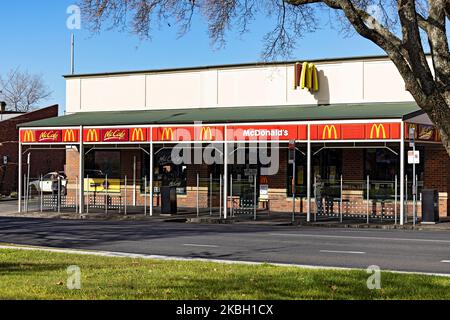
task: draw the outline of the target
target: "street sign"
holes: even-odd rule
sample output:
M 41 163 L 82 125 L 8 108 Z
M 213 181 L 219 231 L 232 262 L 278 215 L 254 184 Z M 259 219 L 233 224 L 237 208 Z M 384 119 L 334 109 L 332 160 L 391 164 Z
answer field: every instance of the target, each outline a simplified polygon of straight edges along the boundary
M 289 164 L 294 164 L 295 162 L 295 142 L 294 140 L 290 140 L 289 143 L 289 154 L 288 158 Z
M 420 152 L 418 151 L 408 151 L 408 163 L 411 164 L 419 164 L 420 162 Z
M 3 156 L 3 165 L 7 165 L 8 163 L 8 156 Z
M 415 143 L 415 127 L 410 127 L 409 130 L 409 143 L 410 147 L 413 147 Z

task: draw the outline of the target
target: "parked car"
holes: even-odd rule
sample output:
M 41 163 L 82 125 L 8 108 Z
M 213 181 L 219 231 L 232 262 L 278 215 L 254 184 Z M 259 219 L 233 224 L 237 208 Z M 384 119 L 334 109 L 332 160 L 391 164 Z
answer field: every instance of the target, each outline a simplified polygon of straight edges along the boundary
M 51 193 L 53 192 L 52 185 L 58 175 L 61 177 L 61 194 L 66 196 L 67 192 L 67 184 L 68 182 L 66 174 L 63 172 L 50 172 L 43 176 L 41 181 L 40 179 L 34 180 L 29 182 L 29 185 L 31 192 L 36 192 L 40 193 L 41 191 L 44 193 Z

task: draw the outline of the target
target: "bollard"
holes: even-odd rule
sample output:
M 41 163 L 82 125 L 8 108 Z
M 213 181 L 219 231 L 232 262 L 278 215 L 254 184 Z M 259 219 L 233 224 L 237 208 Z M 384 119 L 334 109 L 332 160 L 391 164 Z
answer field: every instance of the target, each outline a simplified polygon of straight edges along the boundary
M 43 181 L 43 177 L 44 176 L 40 175 L 39 187 L 40 197 L 40 211 L 42 214 L 43 210 L 43 187 L 42 189 Z
M 213 182 L 213 176 L 211 172 L 210 174 L 210 182 L 209 199 L 210 215 L 211 217 L 212 215 L 212 200 L 213 192 L 212 194 Z
M 86 213 L 89 214 L 89 210 L 90 196 L 89 192 L 90 186 L 89 175 L 87 175 L 87 187 L 86 191 L 87 203 L 87 208 Z
M 57 180 L 58 186 L 57 203 L 57 208 L 59 214 L 61 211 L 61 178 L 58 174 Z
M 256 194 L 257 190 L 257 177 L 255 173 L 254 180 L 254 219 L 256 222 L 257 218 L 257 192 Z M 295 198 L 294 201 L 295 203 Z
M 78 196 L 79 188 L 78 181 L 78 177 L 76 177 L 76 181 L 75 183 L 76 187 L 75 196 L 75 205 L 76 213 L 78 213 Z
M 394 195 L 395 199 L 394 200 L 394 213 L 395 225 L 397 225 L 397 186 L 398 188 L 397 183 L 398 183 L 397 180 L 397 175 L 395 175 L 394 190 L 395 188 Z
M 147 216 L 147 176 L 145 176 L 144 179 L 144 216 Z
M 223 183 L 222 179 L 223 179 L 222 175 L 220 175 L 219 188 L 219 218 L 222 218 L 222 181 Z
M 199 217 L 199 175 L 197 172 L 197 178 L 196 195 L 196 201 L 197 213 L 197 217 Z

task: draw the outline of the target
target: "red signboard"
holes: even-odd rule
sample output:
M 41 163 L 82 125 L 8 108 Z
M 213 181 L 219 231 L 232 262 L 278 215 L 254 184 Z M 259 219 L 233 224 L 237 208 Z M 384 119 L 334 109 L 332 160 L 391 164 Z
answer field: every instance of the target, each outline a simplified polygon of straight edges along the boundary
M 79 142 L 80 140 L 80 130 L 78 129 L 65 129 L 63 130 L 62 131 L 62 142 Z
M 195 136 L 194 135 L 194 127 L 160 127 L 158 128 L 153 128 L 153 141 L 159 141 L 161 142 L 165 141 L 170 142 L 189 141 L 193 141 Z
M 231 126 L 227 128 L 227 141 L 271 141 L 275 140 L 279 141 L 300 140 L 307 140 L 307 125 L 279 125 L 275 126 L 271 125 L 248 125 L 246 126 Z
M 114 129 L 102 129 L 101 132 L 101 138 L 103 142 L 128 142 L 129 140 L 129 129 L 121 129 L 123 128 L 117 129 L 118 128 Z
M 134 142 L 142 142 L 149 141 L 149 137 L 148 133 L 149 129 L 145 128 L 131 128 L 133 129 L 129 129 L 129 133 L 130 139 L 129 141 Z
M 371 123 L 369 124 L 327 124 L 311 125 L 311 140 L 379 140 L 400 139 L 400 123 Z
M 439 132 L 434 126 L 430 125 L 418 124 L 409 123 L 405 125 L 405 139 L 408 139 L 409 135 L 409 128 L 414 128 L 415 130 L 415 140 L 420 141 L 436 142 L 440 142 L 441 140 Z
M 84 129 L 83 132 L 83 142 L 101 142 L 101 130 L 99 129 Z

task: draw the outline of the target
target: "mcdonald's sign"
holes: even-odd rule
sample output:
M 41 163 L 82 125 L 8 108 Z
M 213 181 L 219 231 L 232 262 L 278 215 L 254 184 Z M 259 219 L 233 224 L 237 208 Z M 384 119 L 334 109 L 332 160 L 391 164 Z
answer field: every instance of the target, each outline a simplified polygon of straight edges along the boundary
M 21 142 L 29 143 L 32 142 L 36 142 L 35 132 L 32 130 L 25 130 L 27 131 L 22 131 L 21 138 Z
M 147 141 L 147 129 L 145 128 L 132 128 L 134 129 L 130 129 L 131 136 L 131 140 L 129 141 L 136 142 L 140 142 Z
M 83 141 L 86 142 L 100 142 L 100 130 L 98 129 L 85 129 L 83 133 Z
M 160 139 L 161 137 L 161 141 L 174 141 L 175 139 L 174 132 L 173 128 L 164 128 L 163 130 L 162 128 L 162 133 Z
M 339 137 L 340 139 L 340 134 L 338 137 L 338 131 L 336 127 L 336 125 L 323 125 L 322 128 L 321 140 L 337 140 Z
M 369 138 L 372 139 L 385 139 L 387 138 L 385 126 L 384 124 L 373 124 L 370 131 L 370 134 Z
M 75 129 L 67 129 L 62 131 L 62 142 L 79 142 L 79 130 Z
M 205 141 L 212 141 L 213 139 L 213 135 L 211 127 L 202 127 L 201 129 L 200 136 L 198 140 Z

